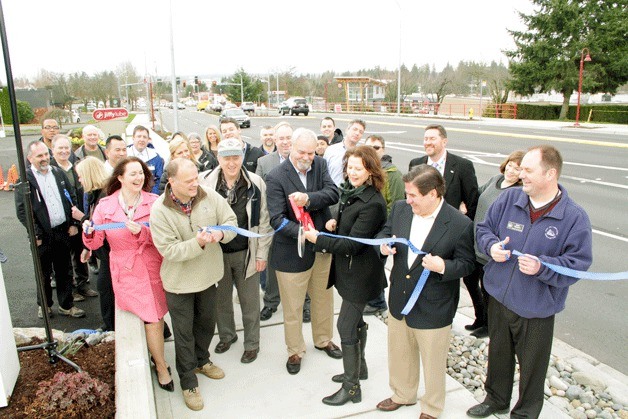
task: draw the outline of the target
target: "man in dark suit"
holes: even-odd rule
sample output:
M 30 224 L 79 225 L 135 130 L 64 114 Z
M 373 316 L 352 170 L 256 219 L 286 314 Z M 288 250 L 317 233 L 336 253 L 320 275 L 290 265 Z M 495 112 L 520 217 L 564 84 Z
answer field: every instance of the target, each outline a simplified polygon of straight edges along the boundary
M 26 179 L 29 183 L 30 189 L 30 196 L 26 197 L 18 191 L 15 196 L 17 218 L 26 226 L 26 217 L 31 215 L 25 213 L 24 199 L 31 199 L 35 227 L 36 241 L 43 274 L 45 293 L 45 305 L 39 294 L 37 299 L 39 307 L 38 316 L 43 318 L 43 310 L 42 305 L 52 314 L 50 307 L 53 303 L 50 279 L 53 266 L 56 274 L 56 287 L 59 306 L 58 310 L 59 314 L 72 317 L 85 317 L 85 312 L 73 305 L 72 284 L 68 272 L 70 257 L 70 237 L 79 234 L 78 221 L 72 220 L 72 202 L 76 202 L 76 197 L 68 179 L 61 169 L 50 165 L 50 156 L 47 145 L 39 140 L 31 142 L 28 146 L 27 158 L 31 164 L 26 173 Z M 66 195 L 70 196 L 69 200 Z
M 270 264 L 276 271 L 284 314 L 284 331 L 289 357 L 286 367 L 290 374 L 298 373 L 306 348 L 302 332 L 302 320 L 304 299 L 307 291 L 311 298 L 312 320 L 312 331 L 315 348 L 326 352 L 331 358 L 342 358 L 342 351 L 332 342 L 333 332 L 333 290 L 326 288 L 331 264 L 331 254 L 316 252 L 312 243 L 306 242 L 302 257 L 298 256 L 298 247 L 299 224 L 290 202 L 291 197 L 296 206 L 308 212 L 313 220 L 314 228 L 320 231 L 331 217 L 329 206 L 335 204 L 339 198 L 338 190 L 329 176 L 325 160 L 315 155 L 316 143 L 316 135 L 313 131 L 301 128 L 293 133 L 293 145 L 289 158 L 269 173 L 266 178 L 267 188 L 267 202 L 271 226 L 277 230 L 286 218 L 289 223 L 275 235 L 271 249 Z
M 477 181 L 472 161 L 446 151 L 447 139 L 447 132 L 443 126 L 435 124 L 425 127 L 424 142 L 425 156 L 411 160 L 409 169 L 420 164 L 427 164 L 437 168 L 445 180 L 446 191 L 444 197 L 446 202 L 473 220 L 475 216 L 479 194 Z M 476 320 L 473 324 L 466 326 L 466 330 L 473 330 L 484 329 L 485 310 L 483 296 L 480 288 L 478 271 L 474 271 L 471 275 L 465 277 L 464 282 L 474 305 Z M 478 263 L 474 269 L 483 269 Z M 477 336 L 484 337 L 486 334 Z
M 436 418 L 442 413 L 445 402 L 445 379 L 450 330 L 459 299 L 459 278 L 470 273 L 474 265 L 473 222 L 443 200 L 445 185 L 442 177 L 433 166 L 419 165 L 404 176 L 406 200 L 396 202 L 393 206 L 387 222 L 378 237 L 382 238 L 397 237 L 409 238 L 413 244 L 427 254 L 415 254 L 405 246 L 391 247 L 384 245 L 380 246 L 380 252 L 384 255 L 394 254 L 394 263 L 390 276 L 388 332 L 389 382 L 394 394 L 377 405 L 378 410 L 393 411 L 404 405 L 416 404 L 421 362 L 425 379 L 425 393 L 421 398 L 421 419 Z M 423 289 L 415 303 L 406 314 L 402 314 L 424 268 L 430 271 Z

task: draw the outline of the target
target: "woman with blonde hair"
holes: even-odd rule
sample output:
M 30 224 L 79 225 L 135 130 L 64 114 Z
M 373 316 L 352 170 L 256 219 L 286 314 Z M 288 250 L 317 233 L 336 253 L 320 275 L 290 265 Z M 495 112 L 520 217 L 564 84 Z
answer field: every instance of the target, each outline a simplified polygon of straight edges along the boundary
M 82 210 L 84 214 L 81 222 L 91 219 L 94 210 L 102 197 L 106 196 L 105 189 L 109 176 L 102 161 L 92 156 L 87 156 L 75 166 L 79 181 L 83 188 L 84 193 Z M 110 249 L 109 245 L 105 240 L 101 248 L 93 251 L 94 256 L 100 261 L 97 277 L 97 289 L 99 293 L 99 299 L 101 315 L 103 322 L 102 330 L 107 331 L 111 331 L 115 330 L 115 298 L 111 278 L 109 254 Z M 90 258 L 92 254 L 91 250 L 85 248 L 81 254 L 81 260 L 87 262 Z
M 217 159 L 218 145 L 221 140 L 220 132 L 217 126 L 211 125 L 206 128 L 205 134 L 205 138 L 209 144 L 206 146 L 209 152 L 211 152 Z
M 175 134 L 169 143 L 170 161 L 176 158 L 185 158 L 190 160 L 196 164 L 200 172 L 200 167 L 193 154 L 192 150 L 185 134 L 180 132 Z M 159 186 L 159 194 L 162 194 L 168 181 L 168 174 L 165 168 L 160 179 Z

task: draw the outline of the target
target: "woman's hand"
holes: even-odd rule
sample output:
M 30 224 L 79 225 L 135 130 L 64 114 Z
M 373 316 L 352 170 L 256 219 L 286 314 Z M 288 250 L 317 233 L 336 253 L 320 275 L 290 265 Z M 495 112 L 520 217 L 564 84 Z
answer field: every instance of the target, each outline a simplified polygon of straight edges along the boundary
M 89 220 L 85 220 L 82 226 L 82 229 L 85 235 L 89 235 L 93 233 L 94 231 L 93 223 Z
M 141 225 L 133 221 L 129 220 L 125 222 L 125 225 L 130 232 L 135 235 L 139 234 L 141 231 Z
M 333 232 L 336 230 L 337 224 L 337 220 L 333 219 L 331 219 L 326 222 L 325 227 L 328 231 Z
M 304 231 L 304 235 L 306 239 L 312 243 L 316 243 L 319 232 L 318 231 L 314 229 L 309 229 L 311 230 Z
M 91 257 L 92 253 L 92 251 L 88 249 L 83 249 L 80 256 L 80 261 L 83 263 L 87 263 Z

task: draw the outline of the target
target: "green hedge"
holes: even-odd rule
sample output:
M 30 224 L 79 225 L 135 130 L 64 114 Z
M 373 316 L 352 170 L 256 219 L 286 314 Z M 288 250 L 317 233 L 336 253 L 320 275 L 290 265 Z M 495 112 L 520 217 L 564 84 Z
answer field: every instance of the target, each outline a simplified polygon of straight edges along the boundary
M 593 105 L 581 105 L 580 110 L 580 122 L 586 122 L 589 116 L 590 111 L 593 110 L 591 117 L 591 122 L 601 122 L 623 124 L 628 124 L 628 105 L 601 104 Z M 561 105 L 521 103 L 517 105 L 517 119 L 532 120 L 558 120 L 560 115 Z M 570 105 L 567 114 L 567 118 L 571 120 L 576 120 L 577 105 Z
M 5 125 L 12 125 L 13 121 L 11 111 L 9 96 L 8 91 L 5 87 L 0 90 L 0 108 L 2 112 L 3 121 Z M 19 122 L 23 124 L 31 122 L 35 115 L 33 110 L 31 106 L 28 102 L 18 100 L 17 103 Z

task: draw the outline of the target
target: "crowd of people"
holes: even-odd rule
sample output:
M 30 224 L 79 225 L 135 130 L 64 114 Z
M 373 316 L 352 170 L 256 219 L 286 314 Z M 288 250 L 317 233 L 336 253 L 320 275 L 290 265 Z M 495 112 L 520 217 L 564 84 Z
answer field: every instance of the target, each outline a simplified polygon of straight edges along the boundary
M 195 411 L 205 407 L 196 374 L 216 380 L 226 375 L 210 358 L 210 345 L 217 329 L 216 354 L 228 351 L 237 340 L 232 294 L 237 293 L 244 329 L 242 364 L 254 363 L 261 348 L 260 323 L 272 317 L 282 303 L 288 374 L 299 374 L 307 350 L 302 323 L 311 321 L 313 346 L 333 359 L 342 359 L 343 372 L 330 378 L 342 387 L 321 401 L 329 406 L 362 401 L 360 381 L 369 379 L 366 352 L 368 325 L 364 316 L 388 310 L 388 356 L 391 396 L 376 405 L 383 412 L 417 404 L 420 370 L 425 378 L 425 393 L 421 397 L 421 419 L 437 418 L 445 407 L 445 374 L 451 327 L 458 304 L 461 277 L 471 297 L 477 318 L 467 328 L 476 337 L 490 337 L 486 400 L 466 411 L 471 418 L 509 411 L 516 358 L 520 365 L 519 395 L 510 417 L 537 418 L 543 405 L 543 386 L 550 355 L 555 314 L 563 309 L 568 289 L 576 280 L 549 269 L 544 262 L 585 271 L 592 262 L 591 226 L 588 217 L 558 182 L 563 160 L 556 147 L 541 145 L 508 154 L 497 174 L 479 188 L 472 162 L 447 150 L 447 131 L 442 125 L 427 125 L 423 137 L 424 156 L 413 159 L 404 175 L 392 161 L 381 135 L 368 135 L 364 120 L 351 120 L 343 134 L 330 116 L 321 120 L 320 134 L 282 122 L 261 127 L 259 148 L 243 140 L 238 122 L 227 117 L 201 134 L 176 132 L 169 141 L 170 155 L 164 159 L 152 146 L 148 128 L 135 126 L 130 143 L 113 134 L 100 146 L 97 127 L 83 127 L 84 145 L 72 153 L 70 139 L 60 133 L 56 120 L 43 121 L 41 139 L 28 144 L 30 196 L 15 195 L 18 218 L 25 224 L 25 199 L 32 201 L 38 250 L 44 276 L 45 296 L 37 295 L 38 315 L 53 315 L 52 280 L 56 281 L 57 314 L 79 318 L 86 314 L 74 304 L 84 297 L 99 297 L 104 330 L 114 330 L 114 306 L 134 313 L 144 322 L 147 344 L 160 388 L 174 392 L 173 371 L 164 358 L 164 340 L 171 335 L 163 316 L 170 314 L 178 378 L 186 406 Z M 336 323 L 341 345 L 334 344 L 334 286 L 343 300 Z M 88 287 L 88 262 L 98 260 L 97 292 Z M 388 281 L 384 267 L 388 255 L 394 260 Z M 260 305 L 260 285 L 265 295 Z

